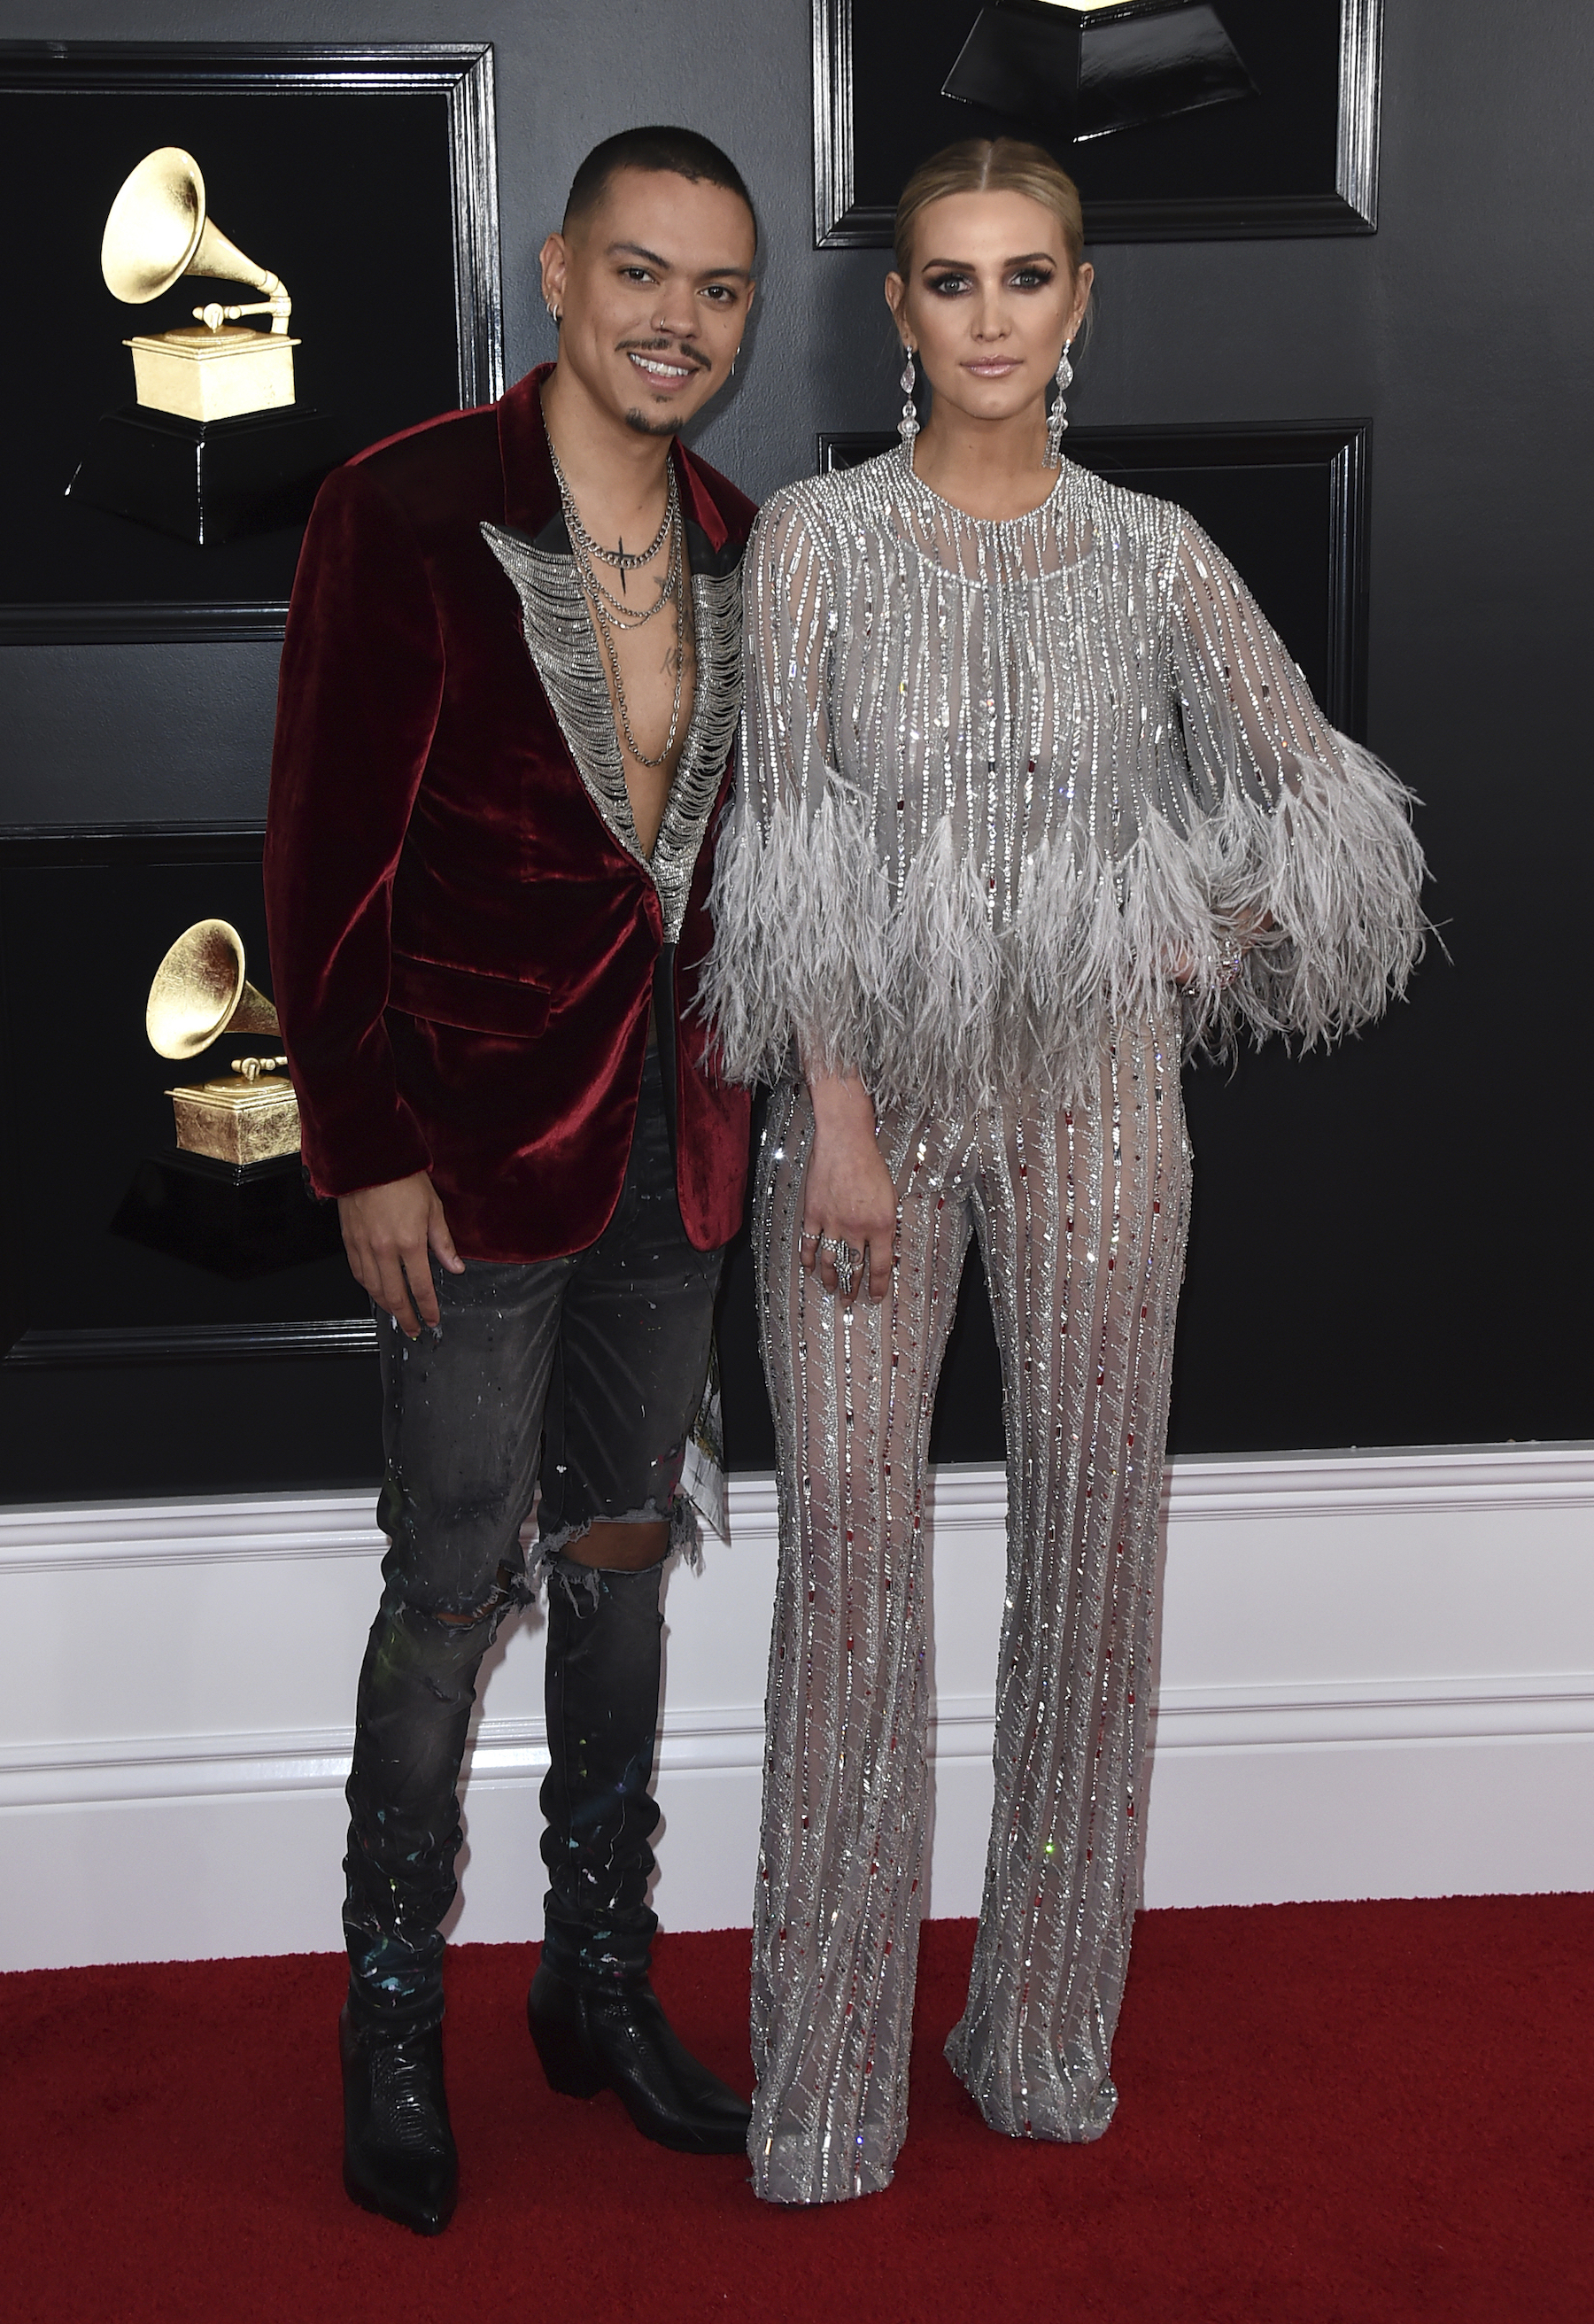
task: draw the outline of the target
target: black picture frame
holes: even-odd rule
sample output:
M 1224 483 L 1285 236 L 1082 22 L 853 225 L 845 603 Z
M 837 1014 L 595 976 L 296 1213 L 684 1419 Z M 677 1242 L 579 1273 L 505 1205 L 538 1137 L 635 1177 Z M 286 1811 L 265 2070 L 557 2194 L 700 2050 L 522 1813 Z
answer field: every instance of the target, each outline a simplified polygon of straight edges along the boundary
M 1186 506 L 1235 563 L 1301 667 L 1331 723 L 1358 739 L 1364 738 L 1367 698 L 1368 520 L 1371 424 L 1366 418 L 1265 425 L 1071 426 L 1063 445 L 1067 456 L 1118 482 Z M 848 467 L 889 448 L 896 437 L 881 433 L 821 432 L 815 442 L 820 471 Z
M 20 245 L 28 289 L 11 297 L 30 325 L 12 358 L 1 456 L 11 472 L 10 543 L 0 584 L 0 643 L 274 639 L 281 634 L 300 523 L 258 540 L 199 549 L 60 498 L 98 411 L 133 400 L 130 360 L 119 341 L 131 332 L 187 320 L 187 282 L 150 308 L 120 308 L 99 280 L 97 213 L 143 152 L 170 143 L 197 152 L 217 223 L 260 263 L 278 266 L 294 291 L 300 401 L 318 365 L 342 454 L 450 407 L 484 403 L 502 392 L 503 369 L 493 51 L 490 43 L 0 42 L 0 166 L 25 178 L 29 214 L 51 223 Z
M 812 0 L 813 132 L 815 248 L 889 247 L 895 197 L 914 165 L 955 138 L 1008 133 L 1048 142 L 1081 185 L 1090 243 L 1267 238 L 1369 234 L 1376 231 L 1383 0 L 1218 0 L 1219 13 L 1257 82 L 1258 96 L 1074 146 L 1053 141 L 1038 124 L 1004 119 L 942 97 L 941 85 L 978 13 L 979 0 L 922 0 L 910 11 L 898 0 Z

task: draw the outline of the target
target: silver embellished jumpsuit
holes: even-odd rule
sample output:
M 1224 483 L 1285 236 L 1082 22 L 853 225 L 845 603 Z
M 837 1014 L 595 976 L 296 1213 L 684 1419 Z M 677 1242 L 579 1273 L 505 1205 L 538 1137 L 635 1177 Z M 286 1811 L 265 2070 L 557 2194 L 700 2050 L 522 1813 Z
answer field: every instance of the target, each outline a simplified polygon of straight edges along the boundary
M 1064 466 L 1050 501 L 1026 519 L 977 522 L 930 493 L 900 452 L 779 493 L 761 515 L 744 564 L 747 696 L 736 823 L 719 848 L 710 1001 L 728 1070 L 775 1082 L 754 1198 L 762 1335 L 779 1443 L 780 1538 L 753 1957 L 754 2188 L 779 2202 L 834 2201 L 885 2187 L 906 2131 L 910 2026 L 926 1856 L 926 1444 L 968 1237 L 980 1234 L 1002 1360 L 1009 1472 L 1009 1576 L 996 1681 L 995 1803 L 970 1994 L 946 2054 L 992 2126 L 1016 2136 L 1092 2140 L 1115 2109 L 1110 2058 L 1137 1901 L 1158 1505 L 1190 1175 L 1178 1082 L 1182 1044 L 1291 1031 L 1308 1045 L 1376 1015 L 1421 949 L 1420 857 L 1395 779 L 1330 725 L 1233 570 L 1183 512 Z M 857 1071 L 870 1090 L 899 1204 L 898 1260 L 883 1305 L 843 1306 L 797 1265 L 813 1116 L 803 1070 Z

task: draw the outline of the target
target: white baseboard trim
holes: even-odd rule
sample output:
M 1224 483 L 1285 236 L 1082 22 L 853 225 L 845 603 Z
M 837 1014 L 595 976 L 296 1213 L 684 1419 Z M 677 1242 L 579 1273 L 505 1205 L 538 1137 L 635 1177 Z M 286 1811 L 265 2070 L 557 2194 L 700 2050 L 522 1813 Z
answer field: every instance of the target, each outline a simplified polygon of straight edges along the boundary
M 1159 1697 L 1153 1712 L 1154 1754 L 1362 1748 L 1546 1737 L 1594 1738 L 1594 1673 L 1522 1676 L 1506 1692 L 1486 1679 L 1436 1686 L 1409 1680 L 1367 1690 L 1176 1690 Z M 69 1746 L 0 1746 L 0 1809 L 243 1797 L 267 1792 L 342 1792 L 349 1769 L 354 1730 L 348 1728 L 101 1740 Z M 665 1714 L 658 1761 L 660 1779 L 688 1772 L 760 1775 L 764 1734 L 761 1707 L 749 1705 Z M 539 1784 L 549 1766 L 543 1720 L 482 1718 L 475 1728 L 464 1770 L 466 1785 Z M 938 1698 L 930 1728 L 935 1764 L 989 1762 L 993 1744 L 993 1705 L 990 1696 Z
M 380 1558 L 386 1544 L 374 1525 L 374 1493 L 367 1492 L 204 1499 L 143 1500 L 127 1504 L 93 1503 L 0 1508 L 0 1578 L 32 1573 L 110 1572 L 143 1568 L 195 1565 L 207 1567 L 262 1562 Z
M 1466 1515 L 1561 1509 L 1594 1512 L 1594 1443 L 1555 1443 L 1256 1457 L 1252 1459 L 1199 1457 L 1170 1462 L 1164 1495 L 1171 1516 L 1182 1523 L 1251 1521 L 1268 1517 L 1292 1520 L 1445 1514 Z
M 1594 1724 L 1594 1447 L 1535 1445 L 1171 1463 L 1162 1671 L 1156 1709 L 1146 1886 L 1152 1904 L 1594 1885 L 1585 1803 Z M 369 1493 L 0 1509 L 0 1635 L 15 1678 L 0 1736 L 0 1815 L 23 1818 L 35 1878 L 0 1908 L 0 1966 L 336 1944 L 326 1858 L 352 1746 L 346 1709 L 382 1549 Z M 778 1526 L 772 1479 L 732 1480 L 732 1547 L 710 1543 L 704 1572 L 671 1578 L 668 1683 L 658 1780 L 668 1832 L 659 1904 L 668 1926 L 705 1926 L 747 1918 L 763 1737 L 760 1700 Z M 975 1910 L 984 1849 L 993 1707 L 988 1679 L 1005 1554 L 1005 1489 L 1000 1470 L 942 1470 L 932 1492 L 938 1640 L 933 1750 L 939 1780 L 931 1909 Z M 523 1934 L 539 1891 L 532 1792 L 547 1767 L 534 1619 L 503 1647 L 472 1741 L 465 1794 L 473 1845 L 460 1936 Z M 155 1814 L 170 1877 L 106 1926 L 100 1868 L 145 1845 Z
M 1176 1525 L 1443 1514 L 1468 1516 L 1567 1509 L 1594 1517 L 1593 1443 L 1238 1458 L 1201 1456 L 1168 1462 L 1163 1496 L 1168 1521 Z M 12 1573 L 112 1571 L 136 1567 L 379 1557 L 385 1544 L 375 1526 L 373 1491 L 0 1506 L 0 1578 Z M 937 1538 L 969 1530 L 986 1535 L 1005 1526 L 1006 1477 L 994 1464 L 940 1468 L 933 1477 L 931 1521 Z M 774 1477 L 755 1473 L 730 1479 L 731 1537 L 737 1546 L 757 1547 L 776 1539 L 778 1513 Z

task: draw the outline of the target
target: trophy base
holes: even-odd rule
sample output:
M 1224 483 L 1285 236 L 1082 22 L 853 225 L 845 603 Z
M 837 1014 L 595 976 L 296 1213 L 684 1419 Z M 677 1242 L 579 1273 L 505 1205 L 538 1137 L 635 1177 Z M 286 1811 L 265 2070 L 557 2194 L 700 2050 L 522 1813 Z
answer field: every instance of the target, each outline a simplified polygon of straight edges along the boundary
M 1184 0 L 1095 0 L 1088 14 L 1036 0 L 1007 0 L 1007 5 L 984 7 L 941 89 L 944 96 L 1045 125 L 1075 143 L 1256 94 L 1255 84 L 1212 6 Z
M 305 406 L 206 422 L 134 405 L 100 417 L 68 495 L 203 548 L 303 521 L 324 476 L 347 449 L 333 420 Z
M 336 1255 L 343 1250 L 336 1204 L 317 1203 L 306 1191 L 298 1155 L 238 1167 L 177 1148 L 142 1160 L 110 1227 L 115 1235 L 234 1281 L 248 1280 Z

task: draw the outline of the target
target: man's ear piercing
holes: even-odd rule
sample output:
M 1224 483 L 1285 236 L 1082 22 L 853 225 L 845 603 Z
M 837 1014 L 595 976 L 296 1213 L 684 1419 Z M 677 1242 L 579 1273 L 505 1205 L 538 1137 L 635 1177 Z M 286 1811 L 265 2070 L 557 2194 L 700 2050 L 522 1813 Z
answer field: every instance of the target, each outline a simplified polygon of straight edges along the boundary
M 557 328 L 562 321 L 562 311 L 551 299 L 545 302 L 548 312 Z

